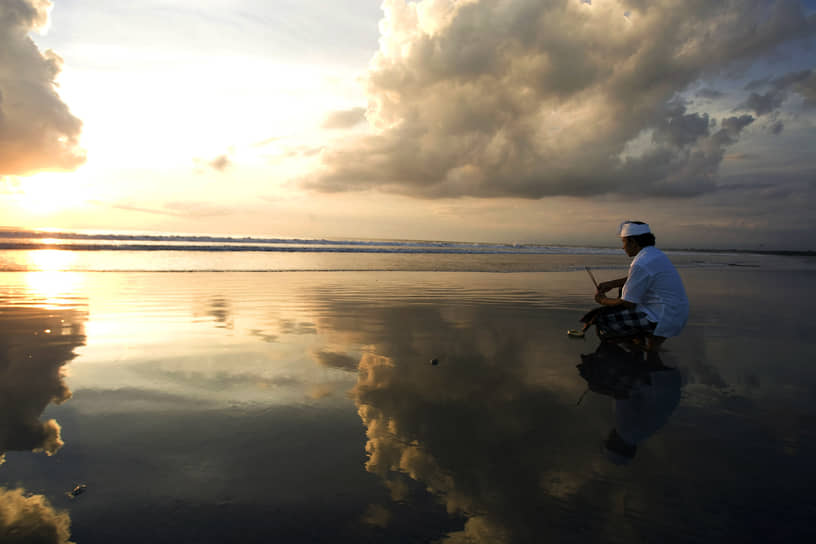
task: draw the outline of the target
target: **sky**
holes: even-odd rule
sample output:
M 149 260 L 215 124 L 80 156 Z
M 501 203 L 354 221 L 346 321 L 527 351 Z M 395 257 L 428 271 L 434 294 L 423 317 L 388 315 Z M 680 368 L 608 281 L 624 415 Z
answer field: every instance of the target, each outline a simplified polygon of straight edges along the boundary
M 814 250 L 810 191 L 816 180 L 816 0 L 424 0 L 412 3 L 401 0 L 146 0 L 136 3 L 85 0 L 0 0 L 0 226 L 304 237 L 346 237 L 616 245 L 617 224 L 626 219 L 649 221 L 660 246 Z

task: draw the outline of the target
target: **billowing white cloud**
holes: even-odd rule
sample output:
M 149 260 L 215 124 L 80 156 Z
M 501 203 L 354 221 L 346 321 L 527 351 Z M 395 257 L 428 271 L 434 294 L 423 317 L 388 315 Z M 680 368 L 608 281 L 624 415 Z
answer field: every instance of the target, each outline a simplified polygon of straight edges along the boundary
M 61 70 L 62 60 L 53 50 L 40 51 L 28 34 L 47 27 L 51 2 L 47 0 L 1 0 L 0 5 L 0 175 L 23 175 L 42 170 L 72 170 L 85 161 L 85 152 L 78 146 L 82 123 L 69 110 L 56 91 L 56 78 Z
M 699 111 L 689 111 L 680 97 L 706 78 L 740 66 L 745 67 L 792 41 L 816 35 L 816 26 L 795 0 L 733 0 L 726 2 L 663 0 L 646 2 L 639 0 L 557 1 L 385 0 L 379 48 L 364 78 L 368 99 L 367 116 L 375 133 L 348 139 L 322 151 L 318 168 L 301 181 L 308 188 L 330 192 L 375 188 L 422 197 L 594 195 L 608 193 L 668 196 L 687 196 L 715 191 L 719 167 L 728 148 L 737 142 L 753 116 L 721 118 Z M 803 82 L 799 91 L 805 97 L 812 87 Z

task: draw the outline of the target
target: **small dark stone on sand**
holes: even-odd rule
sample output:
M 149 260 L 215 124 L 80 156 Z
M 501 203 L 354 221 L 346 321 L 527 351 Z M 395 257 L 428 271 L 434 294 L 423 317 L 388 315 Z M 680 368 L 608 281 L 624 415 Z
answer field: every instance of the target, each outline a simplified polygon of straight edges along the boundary
M 66 493 L 66 494 L 69 498 L 73 498 L 85 492 L 87 488 L 87 484 L 77 484 L 71 491 Z

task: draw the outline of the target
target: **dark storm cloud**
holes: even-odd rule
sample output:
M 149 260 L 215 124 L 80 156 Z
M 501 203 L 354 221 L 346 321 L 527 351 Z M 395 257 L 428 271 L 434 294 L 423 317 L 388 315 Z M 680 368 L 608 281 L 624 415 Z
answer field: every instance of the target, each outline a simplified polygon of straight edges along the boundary
M 62 60 L 52 49 L 41 52 L 29 36 L 31 32 L 44 28 L 48 23 L 48 13 L 51 3 L 46 0 L 4 0 L 0 5 L 0 175 L 23 175 L 42 170 L 72 170 L 85 161 L 84 151 L 78 147 L 82 122 L 72 115 L 57 93 L 55 80 L 62 68 Z
M 365 108 L 351 108 L 353 109 L 333 111 L 329 113 L 324 120 L 321 126 L 322 128 L 331 129 L 344 129 L 351 128 L 365 121 Z
M 753 110 L 756 115 L 764 115 L 778 109 L 781 105 L 785 97 L 783 92 L 776 91 L 772 91 L 764 94 L 751 93 L 750 97 L 738 108 L 741 109 Z
M 765 93 L 752 92 L 746 100 L 736 108 L 743 110 L 752 110 L 758 116 L 767 114 L 777 111 L 792 91 L 803 97 L 806 106 L 816 106 L 816 73 L 812 69 L 804 71 L 792 72 L 784 76 L 773 79 L 767 78 L 750 82 L 746 86 L 746 90 L 769 88 Z
M 811 107 L 816 107 L 816 71 L 811 70 L 807 76 L 796 81 L 793 86 L 793 89 L 804 98 L 806 104 Z
M 730 138 L 735 140 L 743 129 L 754 121 L 753 117 L 749 115 L 743 115 L 738 117 L 730 117 L 723 120 L 722 125 L 722 133 L 724 134 L 723 138 Z
M 70 529 L 71 519 L 67 512 L 54 509 L 44 495 L 34 495 L 26 493 L 24 489 L 7 489 L 0 487 L 0 542 L 9 543 L 70 544 Z
M 760 89 L 764 87 L 768 84 L 772 77 L 765 77 L 755 80 L 751 81 L 745 85 L 744 89 L 752 91 Z
M 40 416 L 50 403 L 59 404 L 71 398 L 71 393 L 63 379 L 63 366 L 75 357 L 73 349 L 84 344 L 83 323 L 85 317 L 74 311 L 44 310 L 39 308 L 5 307 L 0 312 L 0 415 L 0 462 L 5 451 L 42 451 L 51 456 L 62 447 L 61 428 L 55 420 L 41 421 Z
M 657 126 L 653 140 L 662 143 L 667 143 L 675 147 L 681 148 L 694 143 L 700 138 L 708 135 L 711 122 L 707 114 L 700 114 L 696 113 L 686 114 L 685 105 L 675 104 L 668 108 L 663 122 Z
M 386 0 L 380 47 L 364 79 L 368 96 L 367 117 L 376 133 L 347 140 L 323 151 L 318 168 L 300 181 L 307 187 L 326 192 L 374 189 L 425 197 L 591 195 L 602 193 L 688 196 L 713 190 L 723 155 L 740 135 L 732 120 L 710 119 L 706 112 L 692 113 L 677 105 L 676 95 L 708 74 L 718 73 L 737 62 L 748 63 L 795 39 L 814 35 L 814 28 L 795 1 L 734 0 L 727 6 L 702 0 L 649 2 L 615 1 L 588 3 L 573 1 L 458 2 Z M 711 131 L 712 120 L 733 128 Z
M 801 96 L 804 100 L 805 105 L 809 107 L 816 107 L 816 70 L 806 70 L 804 71 L 791 73 L 774 81 L 775 87 L 782 89 L 790 89 Z
M 638 156 L 626 158 L 623 163 L 629 176 L 619 178 L 619 182 L 627 185 L 619 189 L 621 193 L 638 191 L 643 194 L 687 197 L 716 190 L 716 173 L 728 147 L 737 141 L 742 130 L 755 120 L 751 115 L 734 116 L 723 119 L 719 124 L 719 131 L 710 121 L 707 115 L 686 114 L 683 106 L 676 106 L 667 109 L 663 122 L 654 128 L 652 139 L 658 146 Z
M 720 98 L 726 94 L 721 91 L 714 89 L 708 88 L 704 88 L 699 90 L 695 95 L 702 98 L 711 99 L 715 99 Z

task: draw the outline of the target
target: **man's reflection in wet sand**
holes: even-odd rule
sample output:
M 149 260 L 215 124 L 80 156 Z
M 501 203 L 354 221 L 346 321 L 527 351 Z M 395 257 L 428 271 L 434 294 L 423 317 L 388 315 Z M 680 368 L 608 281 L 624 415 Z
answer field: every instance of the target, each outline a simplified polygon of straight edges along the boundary
M 74 349 L 85 344 L 84 325 L 85 315 L 77 310 L 16 306 L 0 307 L 0 462 L 7 451 L 42 451 L 51 456 L 63 445 L 60 426 L 55 420 L 40 421 L 41 415 L 49 403 L 59 404 L 70 398 L 72 394 L 64 382 L 63 366 L 75 357 Z
M 807 456 L 813 445 L 801 421 L 765 416 L 761 400 L 744 395 L 729 385 L 727 342 L 713 343 L 699 326 L 684 333 L 685 339 L 650 361 L 609 345 L 581 360 L 579 353 L 596 350 L 597 345 L 563 338 L 562 314 L 517 302 L 508 305 L 438 298 L 419 304 L 361 302 L 337 289 L 316 294 L 329 310 L 318 318 L 319 330 L 333 332 L 332 343 L 320 354 L 320 364 L 359 372 L 351 395 L 365 429 L 366 470 L 383 480 L 393 499 L 373 506 L 363 520 L 386 534 L 430 525 L 403 521 L 430 518 L 434 511 L 424 498 L 430 496 L 451 519 L 451 525 L 440 524 L 421 541 L 513 543 L 526 542 L 665 541 L 667 535 L 702 542 L 732 534 L 746 537 L 777 535 L 780 528 L 751 513 L 766 512 L 764 498 L 756 495 L 756 480 L 738 477 L 784 458 L 786 462 L 756 475 L 767 489 L 777 489 L 781 481 L 796 489 L 773 505 L 774 512 L 789 512 L 794 522 L 781 530 L 797 535 L 812 531 L 805 520 L 810 508 Z M 625 370 L 623 386 L 608 393 L 589 392 L 578 407 L 576 402 L 588 383 L 575 364 Z M 616 445 L 598 447 L 613 432 L 623 445 L 625 468 L 609 462 Z M 730 519 L 727 508 L 737 508 L 746 515 Z M 739 456 L 747 445 L 752 455 Z M 717 446 L 700 450 L 699 443 Z M 791 406 L 777 412 L 791 414 Z
M 406 342 L 404 312 L 401 329 L 389 330 L 362 355 L 358 368 L 358 382 L 351 394 L 366 430 L 367 470 L 382 478 L 396 503 L 384 506 L 387 511 L 416 499 L 415 483 L 439 499 L 446 511 L 465 525 L 459 530 L 447 531 L 446 542 L 533 542 L 549 534 L 558 541 L 579 540 L 577 530 L 600 534 L 616 515 L 617 489 L 606 486 L 606 477 L 596 478 L 613 468 L 588 445 L 608 431 L 605 402 L 576 407 L 573 392 L 580 389 L 581 379 L 558 351 L 536 351 L 535 321 L 521 319 L 495 308 L 487 314 L 478 307 L 468 319 L 473 328 L 457 330 L 435 318 L 432 309 L 411 310 L 424 316 L 413 321 L 411 342 Z M 635 445 L 662 426 L 679 398 L 679 372 L 667 369 L 653 359 L 648 367 L 641 359 L 626 391 L 634 394 L 622 399 L 615 430 Z M 418 354 L 446 352 L 452 355 L 439 358 L 438 366 Z M 674 397 L 661 417 L 655 407 L 659 399 Z M 484 334 L 496 339 L 489 352 L 484 351 Z M 589 519 L 584 513 L 590 508 L 604 513 Z M 664 377 L 677 384 L 673 391 L 664 387 Z M 600 364 L 602 353 L 592 354 Z M 638 492 L 649 493 L 645 483 Z M 655 414 L 654 421 L 643 411 Z
M 582 362 L 577 366 L 591 391 L 613 397 L 616 402 L 615 425 L 604 442 L 604 449 L 609 460 L 617 464 L 628 464 L 635 456 L 638 445 L 664 426 L 680 401 L 682 376 L 676 369 L 665 366 L 658 353 L 645 354 L 637 350 L 631 352 L 614 343 L 602 343 L 594 353 L 582 356 Z

